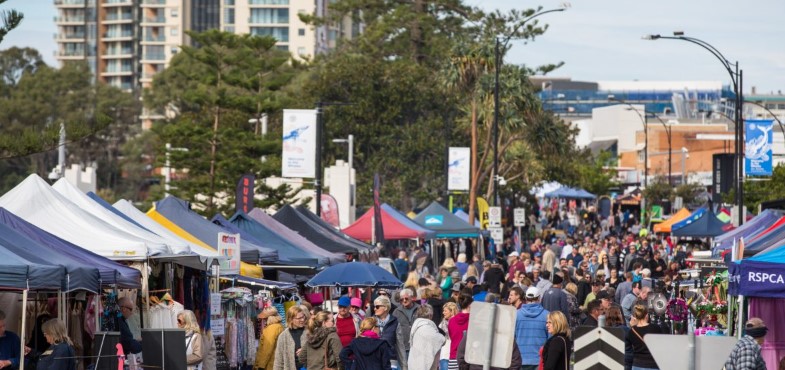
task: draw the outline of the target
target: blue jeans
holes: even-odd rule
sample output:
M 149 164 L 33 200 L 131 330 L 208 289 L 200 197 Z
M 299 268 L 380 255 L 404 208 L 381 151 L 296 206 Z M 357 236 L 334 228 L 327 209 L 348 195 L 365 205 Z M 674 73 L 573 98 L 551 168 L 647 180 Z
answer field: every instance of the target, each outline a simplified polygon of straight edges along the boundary
M 443 359 L 439 361 L 439 369 L 442 370 L 448 370 L 448 366 L 449 360 L 445 359 Z

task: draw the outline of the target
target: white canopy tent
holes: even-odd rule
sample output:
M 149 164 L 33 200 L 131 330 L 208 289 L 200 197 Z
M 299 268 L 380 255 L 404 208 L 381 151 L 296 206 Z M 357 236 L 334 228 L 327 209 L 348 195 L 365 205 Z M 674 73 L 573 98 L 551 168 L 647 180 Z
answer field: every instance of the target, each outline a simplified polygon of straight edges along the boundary
M 146 230 L 135 225 L 125 219 L 99 204 L 73 185 L 63 178 L 57 181 L 51 188 L 72 202 L 83 210 L 92 214 L 113 226 L 139 238 L 154 243 L 168 246 L 172 253 L 177 254 L 186 254 L 190 253 L 190 249 L 187 243 L 181 240 L 171 238 L 167 239 L 160 236 L 153 232 Z
M 110 224 L 98 217 L 80 208 L 65 197 L 51 188 L 47 183 L 36 174 L 32 174 L 14 188 L 0 198 L 0 206 L 42 229 L 63 239 L 107 258 L 118 260 L 140 260 L 156 254 L 173 254 L 166 244 L 143 239 Z

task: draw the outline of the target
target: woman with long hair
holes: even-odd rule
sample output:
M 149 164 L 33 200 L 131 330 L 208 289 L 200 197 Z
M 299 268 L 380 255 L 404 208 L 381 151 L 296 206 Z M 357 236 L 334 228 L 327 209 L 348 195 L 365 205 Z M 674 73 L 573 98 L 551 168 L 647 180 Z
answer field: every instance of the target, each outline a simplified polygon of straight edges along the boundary
M 621 308 L 616 305 L 612 305 L 608 310 L 606 317 L 606 326 L 613 328 L 622 328 L 625 334 L 625 338 L 630 333 L 630 328 L 626 325 Z M 628 370 L 632 368 L 633 355 L 633 351 L 631 346 L 629 343 L 625 343 L 625 369 Z
M 266 320 L 266 325 L 261 335 L 255 358 L 255 369 L 270 369 L 274 368 L 274 354 L 279 335 L 284 331 L 283 325 L 281 324 L 282 320 L 276 308 L 271 306 L 264 309 L 257 317 L 261 320 Z
M 554 370 L 569 369 L 572 346 L 570 335 L 571 333 L 567 319 L 563 313 L 559 311 L 552 311 L 547 316 L 546 327 L 550 336 L 543 346 L 542 353 L 542 361 L 543 369 Z
M 307 369 L 315 369 L 338 368 L 340 365 L 340 353 L 342 349 L 341 341 L 336 332 L 333 315 L 329 312 L 322 311 L 310 318 L 307 328 L 308 331 L 307 340 L 302 346 L 302 350 L 298 357 Z
M 344 365 L 344 369 L 361 370 L 388 370 L 391 368 L 390 363 L 394 351 L 387 341 L 381 339 L 378 321 L 375 317 L 369 317 L 360 322 L 360 335 L 356 338 L 347 346 L 342 349 L 339 356 Z
M 654 370 L 659 368 L 647 346 L 644 340 L 645 335 L 650 334 L 660 334 L 661 330 L 659 326 L 649 324 L 649 317 L 647 307 L 638 303 L 633 309 L 632 315 L 636 320 L 635 325 L 631 327 L 629 332 L 626 336 L 625 343 L 629 343 L 632 347 L 633 353 L 632 370 Z
M 577 298 L 576 299 L 577 288 L 576 284 L 571 282 L 571 283 L 566 284 L 565 288 L 563 289 L 567 297 L 568 308 L 570 316 L 568 318 L 568 324 L 570 329 L 573 330 L 581 323 L 581 318 L 582 310 Z
M 470 306 L 473 301 L 473 297 L 465 293 L 461 293 L 458 298 L 457 303 L 461 311 L 449 319 L 448 328 L 450 340 L 449 363 L 449 369 L 457 369 L 458 365 L 457 360 L 457 348 L 463 338 L 464 331 L 468 330 L 470 311 Z
M 450 349 L 450 338 L 448 324 L 450 319 L 457 314 L 459 310 L 457 304 L 453 302 L 448 302 L 444 304 L 442 312 L 443 318 L 438 327 L 444 332 L 445 342 L 440 352 L 439 370 L 448 370 Z
M 290 307 L 286 312 L 286 323 L 287 327 L 278 337 L 275 350 L 273 369 L 278 370 L 298 370 L 304 366 L 299 360 L 298 356 L 302 351 L 302 346 L 304 339 L 303 335 L 310 312 L 304 305 Z
M 186 350 L 186 361 L 188 370 L 194 370 L 201 369 L 201 365 L 205 355 L 203 347 L 203 340 L 200 327 L 194 313 L 189 310 L 182 310 L 177 316 L 177 321 L 178 327 L 185 330 Z
M 40 357 L 37 364 L 36 369 L 47 370 L 76 370 L 76 359 L 73 344 L 67 333 L 66 327 L 62 320 L 58 319 L 50 319 L 44 323 L 41 327 L 44 336 L 47 342 L 50 346 Z

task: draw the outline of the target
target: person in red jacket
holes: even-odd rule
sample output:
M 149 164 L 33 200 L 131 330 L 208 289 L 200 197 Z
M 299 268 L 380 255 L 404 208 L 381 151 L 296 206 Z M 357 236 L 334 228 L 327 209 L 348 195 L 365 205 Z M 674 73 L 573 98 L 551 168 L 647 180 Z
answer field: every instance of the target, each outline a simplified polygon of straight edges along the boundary
M 448 323 L 448 332 L 451 340 L 450 345 L 449 368 L 457 368 L 457 349 L 464 335 L 464 331 L 468 330 L 469 322 L 470 305 L 473 301 L 472 296 L 462 293 L 458 298 L 457 303 L 461 311 L 450 319 Z
M 347 296 L 342 296 L 338 301 L 338 313 L 335 322 L 336 330 L 341 342 L 343 348 L 344 347 L 348 346 L 354 338 L 356 338 L 359 331 L 359 322 L 355 316 L 350 313 L 351 299 Z

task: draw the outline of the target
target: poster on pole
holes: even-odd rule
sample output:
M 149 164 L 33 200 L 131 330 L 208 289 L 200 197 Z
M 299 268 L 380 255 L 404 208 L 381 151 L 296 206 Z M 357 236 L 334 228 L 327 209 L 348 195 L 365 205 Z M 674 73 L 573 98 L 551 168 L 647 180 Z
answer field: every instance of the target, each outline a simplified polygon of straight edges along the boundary
M 745 174 L 749 176 L 772 176 L 772 166 L 773 120 L 745 120 L 744 162 L 745 166 Z
M 241 255 L 240 246 L 241 241 L 240 238 L 240 234 L 218 233 L 218 251 L 220 256 L 226 257 L 227 258 L 220 261 L 220 271 L 221 275 L 236 275 L 240 273 L 240 259 Z
M 282 177 L 305 178 L 315 178 L 316 130 L 317 119 L 316 110 L 308 110 L 286 109 L 283 112 L 283 133 L 282 156 Z
M 470 156 L 471 152 L 469 147 L 449 147 L 448 164 L 448 190 L 453 191 L 470 191 L 470 170 L 471 160 Z

